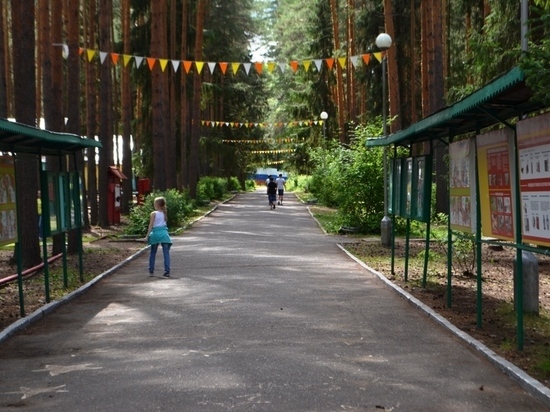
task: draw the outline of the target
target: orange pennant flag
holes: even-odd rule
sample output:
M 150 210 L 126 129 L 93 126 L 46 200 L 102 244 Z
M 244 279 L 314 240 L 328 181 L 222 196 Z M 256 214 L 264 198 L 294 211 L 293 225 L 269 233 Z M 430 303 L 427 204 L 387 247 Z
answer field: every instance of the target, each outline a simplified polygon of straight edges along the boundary
M 111 53 L 111 57 L 113 65 L 116 65 L 118 63 L 120 55 L 117 53 Z
M 153 70 L 156 60 L 155 58 L 147 57 L 146 59 L 149 67 L 151 71 Z
M 228 63 L 226 62 L 219 62 L 219 65 L 221 70 L 224 75 L 226 74 L 227 66 L 228 68 Z
M 263 68 L 263 62 L 256 62 L 254 64 L 257 72 L 259 73 L 257 74 L 262 74 Z
M 79 48 L 79 55 L 82 55 L 83 51 L 84 53 L 84 48 L 80 47 Z
M 367 65 L 369 64 L 371 55 L 369 54 L 365 54 L 363 55 L 362 56 L 363 60 L 366 66 Z
M 332 70 L 334 65 L 335 59 L 333 58 L 328 58 L 326 59 L 325 59 L 327 66 L 330 69 L 328 70 Z
M 190 73 L 189 72 L 192 66 L 192 61 L 183 61 L 184 68 L 186 73 Z
M 290 64 L 291 68 L 295 73 L 298 69 L 298 65 L 299 67 L 298 61 L 291 61 Z

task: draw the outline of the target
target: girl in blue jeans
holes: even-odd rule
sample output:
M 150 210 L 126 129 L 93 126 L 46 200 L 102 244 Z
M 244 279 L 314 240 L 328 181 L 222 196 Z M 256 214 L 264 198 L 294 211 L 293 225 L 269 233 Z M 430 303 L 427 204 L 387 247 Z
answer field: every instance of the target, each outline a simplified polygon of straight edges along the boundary
M 157 197 L 154 201 L 154 205 L 155 211 L 151 212 L 147 234 L 148 244 L 151 245 L 149 261 L 149 275 L 153 277 L 154 271 L 156 254 L 159 244 L 162 245 L 164 264 L 164 277 L 170 277 L 170 257 L 169 252 L 172 242 L 168 232 L 167 223 L 167 213 L 166 202 L 163 197 Z

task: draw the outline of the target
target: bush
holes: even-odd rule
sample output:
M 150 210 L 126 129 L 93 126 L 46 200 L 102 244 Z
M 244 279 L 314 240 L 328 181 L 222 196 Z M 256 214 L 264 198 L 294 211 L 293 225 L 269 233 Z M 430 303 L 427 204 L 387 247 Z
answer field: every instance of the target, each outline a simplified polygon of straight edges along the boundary
M 236 177 L 232 177 L 228 178 L 227 186 L 227 190 L 232 191 L 241 191 L 242 189 L 242 187 L 239 181 Z
M 185 221 L 185 216 L 190 214 L 194 208 L 193 202 L 189 197 L 187 192 L 182 192 L 172 189 L 164 192 L 153 192 L 146 197 L 143 205 L 135 206 L 131 211 L 129 218 L 129 222 L 124 231 L 126 235 L 141 236 L 145 236 L 148 227 L 151 212 L 154 211 L 154 199 L 161 196 L 166 199 L 166 203 L 168 215 L 168 219 L 167 224 L 169 229 L 174 230 L 182 226 Z
M 245 190 L 248 191 L 253 191 L 256 189 L 256 185 L 254 180 L 250 179 L 249 179 L 245 181 Z

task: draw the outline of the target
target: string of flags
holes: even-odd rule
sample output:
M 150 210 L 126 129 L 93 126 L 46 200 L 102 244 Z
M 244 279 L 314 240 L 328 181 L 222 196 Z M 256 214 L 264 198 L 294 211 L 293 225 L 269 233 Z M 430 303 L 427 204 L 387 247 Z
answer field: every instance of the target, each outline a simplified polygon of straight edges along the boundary
M 295 139 L 291 138 L 281 138 L 277 139 L 273 139 L 263 140 L 258 139 L 254 140 L 248 140 L 244 139 L 240 140 L 228 139 L 224 139 L 223 138 L 222 143 L 241 144 L 259 144 L 270 143 L 268 144 L 277 143 L 292 143 L 296 141 Z
M 222 127 L 224 126 L 234 128 L 250 128 L 257 127 L 261 128 L 274 127 L 303 127 L 318 126 L 322 126 L 324 122 L 323 120 L 307 120 L 303 121 L 281 122 L 274 123 L 258 122 L 233 122 L 219 121 L 201 120 L 201 126 L 212 127 Z
M 97 56 L 102 65 L 109 59 L 116 66 L 120 61 L 126 68 L 133 60 L 136 68 L 140 68 L 145 62 L 151 71 L 158 64 L 163 72 L 171 65 L 175 73 L 182 67 L 187 75 L 192 71 L 201 74 L 206 66 L 212 75 L 218 69 L 224 76 L 230 71 L 236 75 L 241 69 L 248 75 L 252 73 L 252 67 L 259 76 L 266 71 L 270 73 L 277 71 L 285 73 L 288 68 L 295 74 L 301 67 L 306 72 L 315 69 L 320 72 L 324 66 L 329 70 L 333 70 L 337 65 L 344 69 L 350 65 L 355 69 L 361 64 L 368 65 L 373 56 L 380 63 L 385 52 L 378 52 L 356 55 L 347 57 L 294 60 L 287 62 L 264 61 L 246 62 L 216 62 L 172 59 L 115 53 L 79 47 L 79 55 L 84 55 L 88 62 L 92 62 Z M 69 51 L 67 44 L 53 44 L 62 47 L 64 57 L 68 57 Z
M 274 150 L 264 150 L 250 151 L 247 153 L 256 154 L 273 154 L 290 153 L 296 151 L 293 149 L 276 149 Z

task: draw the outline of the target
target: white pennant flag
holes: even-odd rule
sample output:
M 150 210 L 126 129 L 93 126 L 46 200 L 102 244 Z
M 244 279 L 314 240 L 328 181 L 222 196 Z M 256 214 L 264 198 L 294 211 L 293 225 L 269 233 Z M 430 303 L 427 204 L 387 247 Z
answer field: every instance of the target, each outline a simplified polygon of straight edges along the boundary
M 359 57 L 360 56 L 351 56 L 350 59 L 354 68 L 356 68 L 359 60 L 358 61 Z
M 278 65 L 282 73 L 285 73 L 286 68 L 286 64 L 284 63 L 278 63 Z
M 316 67 L 319 72 L 321 71 L 322 63 L 322 59 L 316 59 L 315 58 L 314 63 Z
M 209 62 L 207 63 L 211 74 L 213 74 L 213 73 L 215 69 L 216 63 L 214 62 Z
M 140 67 L 142 63 L 144 58 L 140 56 L 134 56 L 135 61 L 136 65 L 136 68 L 139 68 Z
M 106 52 L 99 51 L 101 52 L 99 52 L 100 56 L 100 62 L 103 64 L 106 57 L 107 57 L 108 53 Z
M 171 60 L 174 72 L 177 72 L 180 64 L 180 61 L 178 60 Z
M 250 71 L 251 67 L 251 63 L 243 63 L 243 66 L 245 70 L 245 73 L 248 75 Z

